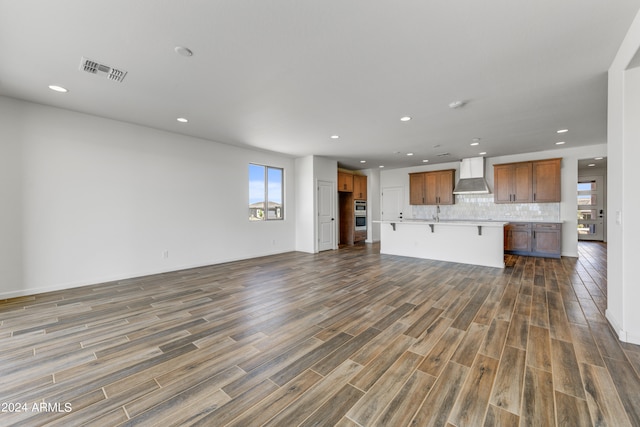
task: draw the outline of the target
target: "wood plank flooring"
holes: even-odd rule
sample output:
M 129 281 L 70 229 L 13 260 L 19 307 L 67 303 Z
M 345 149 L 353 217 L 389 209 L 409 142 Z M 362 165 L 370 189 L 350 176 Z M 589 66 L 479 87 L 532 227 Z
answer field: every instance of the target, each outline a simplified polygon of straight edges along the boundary
M 511 256 L 508 269 L 498 269 L 381 255 L 377 245 L 363 245 L 317 254 L 291 253 L 0 301 L 0 425 L 123 426 L 135 425 L 256 426 L 589 426 L 640 426 L 640 347 L 618 342 L 603 316 L 606 305 L 606 245 L 580 242 L 580 258 L 551 259 Z

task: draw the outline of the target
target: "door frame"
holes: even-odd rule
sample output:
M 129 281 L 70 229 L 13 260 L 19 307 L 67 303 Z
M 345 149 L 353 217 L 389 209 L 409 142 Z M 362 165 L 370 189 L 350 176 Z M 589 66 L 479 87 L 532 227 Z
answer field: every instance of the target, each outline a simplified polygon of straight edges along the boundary
M 316 187 L 316 235 L 315 248 L 317 252 L 328 250 L 334 250 L 338 248 L 337 241 L 338 237 L 337 232 L 337 191 L 336 182 L 318 179 Z M 321 249 L 320 239 L 321 237 L 321 228 L 322 224 L 320 220 L 320 216 L 323 206 L 321 205 L 320 188 L 321 185 L 325 185 L 330 188 L 330 193 L 332 206 L 329 208 L 333 211 L 331 213 L 332 221 L 331 219 L 332 227 L 331 236 L 332 240 L 329 247 Z

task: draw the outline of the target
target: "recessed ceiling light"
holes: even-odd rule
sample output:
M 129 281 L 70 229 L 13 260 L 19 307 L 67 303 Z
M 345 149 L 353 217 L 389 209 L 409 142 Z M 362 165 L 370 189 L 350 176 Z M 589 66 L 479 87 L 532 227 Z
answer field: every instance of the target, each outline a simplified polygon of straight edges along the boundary
M 409 156 L 413 156 L 414 154 L 415 153 L 410 152 L 405 155 Z
M 592 163 L 587 165 L 590 167 L 593 167 L 597 165 L 594 164 Z
M 480 145 L 479 144 L 479 142 L 473 142 L 469 145 L 474 146 Z
M 180 118 L 175 119 L 179 122 L 183 123 L 187 123 L 188 121 L 188 119 L 183 117 L 178 117 Z
M 50 89 L 57 92 L 64 93 L 68 92 L 68 89 L 65 88 L 60 86 L 54 85 L 48 85 L 49 89 Z
M 449 108 L 453 109 L 457 109 L 462 107 L 465 105 L 465 101 L 457 100 L 459 101 L 454 101 L 449 104 Z
M 488 153 L 486 152 L 480 152 L 479 155 L 485 155 Z
M 360 163 L 364 164 L 365 162 L 366 164 L 366 160 L 361 160 Z
M 562 145 L 566 143 L 564 141 L 560 141 L 555 143 L 557 145 Z
M 189 57 L 193 56 L 193 52 L 188 48 L 182 46 L 178 46 L 174 48 L 174 51 L 180 55 L 185 57 Z
M 603 160 L 603 157 L 597 157 L 595 158 L 593 159 L 595 160 Z
M 330 138 L 333 139 L 339 139 L 339 135 L 331 135 Z
M 556 133 L 564 133 L 568 132 L 568 129 L 561 129 L 556 131 L 558 132 Z
M 422 161 L 423 163 L 427 163 L 430 161 L 427 159 L 423 159 Z
M 411 119 L 411 117 L 407 116 L 403 116 L 405 117 L 401 117 L 400 120 L 404 122 L 412 120 Z
M 380 165 L 379 168 L 384 168 L 384 165 Z

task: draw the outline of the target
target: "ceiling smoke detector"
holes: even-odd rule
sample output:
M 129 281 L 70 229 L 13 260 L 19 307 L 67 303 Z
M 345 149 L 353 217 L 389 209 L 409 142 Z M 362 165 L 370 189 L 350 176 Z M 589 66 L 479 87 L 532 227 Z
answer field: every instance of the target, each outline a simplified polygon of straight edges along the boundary
M 90 73 L 104 76 L 108 79 L 113 81 L 122 82 L 128 72 L 122 70 L 116 69 L 107 65 L 101 64 L 95 61 L 82 57 L 79 69 L 86 72 Z

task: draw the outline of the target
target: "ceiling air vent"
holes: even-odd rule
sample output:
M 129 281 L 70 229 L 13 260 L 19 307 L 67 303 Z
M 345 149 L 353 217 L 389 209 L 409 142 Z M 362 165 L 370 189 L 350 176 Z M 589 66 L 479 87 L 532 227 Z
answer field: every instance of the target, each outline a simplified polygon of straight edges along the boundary
M 80 70 L 90 73 L 100 75 L 107 77 L 107 79 L 119 82 L 122 82 L 128 72 L 121 70 L 113 68 L 107 65 L 101 64 L 92 60 L 82 57 L 80 65 Z

